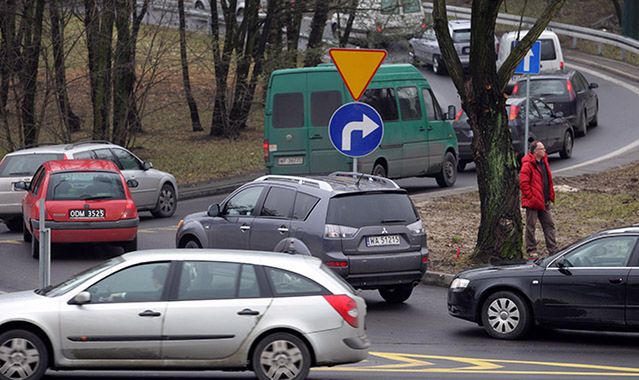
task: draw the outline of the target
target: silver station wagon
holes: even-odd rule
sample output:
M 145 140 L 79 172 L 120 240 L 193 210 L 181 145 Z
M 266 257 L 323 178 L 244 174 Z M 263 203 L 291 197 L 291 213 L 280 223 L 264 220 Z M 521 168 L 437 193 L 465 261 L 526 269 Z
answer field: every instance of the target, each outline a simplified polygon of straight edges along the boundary
M 310 367 L 358 362 L 366 358 L 370 344 L 365 331 L 366 302 L 317 258 L 299 255 L 221 250 L 182 250 L 172 249 L 133 252 L 114 258 L 75 276 L 58 285 L 42 289 L 0 295 L 0 379 L 39 380 L 47 369 L 62 370 L 91 369 L 143 370 L 147 369 L 252 370 L 260 380 L 300 380 L 307 377 Z

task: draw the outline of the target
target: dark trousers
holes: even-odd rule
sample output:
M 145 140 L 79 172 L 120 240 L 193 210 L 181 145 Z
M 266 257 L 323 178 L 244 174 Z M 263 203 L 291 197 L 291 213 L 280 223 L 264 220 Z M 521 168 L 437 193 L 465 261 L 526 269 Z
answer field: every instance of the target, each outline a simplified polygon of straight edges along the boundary
M 537 249 L 537 242 L 535 236 L 536 223 L 538 219 L 543 231 L 548 254 L 552 254 L 556 252 L 557 248 L 555 234 L 555 226 L 551 210 L 551 203 L 547 202 L 545 210 L 541 210 L 526 208 L 526 226 L 525 237 L 526 253 L 536 253 Z

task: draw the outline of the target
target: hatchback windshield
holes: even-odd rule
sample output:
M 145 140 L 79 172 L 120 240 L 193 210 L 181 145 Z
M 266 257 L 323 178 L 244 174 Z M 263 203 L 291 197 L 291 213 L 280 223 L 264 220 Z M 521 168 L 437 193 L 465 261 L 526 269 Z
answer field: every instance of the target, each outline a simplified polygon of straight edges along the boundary
M 327 224 L 332 224 L 359 228 L 364 226 L 368 226 L 390 224 L 411 224 L 419 219 L 418 215 L 411 202 L 407 194 L 401 193 L 359 193 L 351 195 L 332 198 L 329 203 L 327 218 Z
M 112 172 L 99 172 L 66 172 L 54 173 L 51 177 L 47 195 L 47 200 L 87 200 L 110 199 L 125 199 L 125 194 L 120 176 L 116 173 Z
M 538 96 L 549 95 L 567 95 L 567 90 L 565 80 L 561 79 L 541 79 L 537 80 L 530 80 L 530 95 Z M 517 94 L 526 94 L 526 81 L 518 81 L 518 87 Z
M 41 164 L 47 161 L 64 159 L 63 154 L 26 154 L 7 156 L 4 158 L 0 164 L 0 177 L 32 176 Z
M 124 261 L 121 256 L 118 256 L 79 273 L 61 283 L 54 286 L 50 286 L 36 291 L 38 294 L 50 297 L 62 295 L 85 281 L 98 274 Z

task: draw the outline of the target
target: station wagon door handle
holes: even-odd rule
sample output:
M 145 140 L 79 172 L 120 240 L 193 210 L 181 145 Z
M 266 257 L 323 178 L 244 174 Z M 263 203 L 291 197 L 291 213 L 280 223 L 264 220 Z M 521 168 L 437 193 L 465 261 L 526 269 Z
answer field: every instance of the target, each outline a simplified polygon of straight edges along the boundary
M 317 134 L 314 135 L 309 138 L 311 140 L 316 140 L 323 139 L 323 137 L 321 135 Z
M 251 227 L 247 225 L 242 225 L 240 228 L 241 231 L 244 232 L 249 231 Z
M 259 315 L 259 312 L 247 308 L 242 310 L 236 313 L 239 315 L 242 315 L 255 316 Z
M 287 227 L 283 226 L 282 226 L 277 229 L 281 234 L 288 232 L 290 230 Z
M 613 278 L 609 279 L 609 281 L 611 284 L 619 284 L 623 283 L 623 279 L 621 278 Z
M 139 313 L 138 315 L 142 317 L 160 317 L 161 315 L 161 313 L 150 310 L 146 310 L 146 311 Z

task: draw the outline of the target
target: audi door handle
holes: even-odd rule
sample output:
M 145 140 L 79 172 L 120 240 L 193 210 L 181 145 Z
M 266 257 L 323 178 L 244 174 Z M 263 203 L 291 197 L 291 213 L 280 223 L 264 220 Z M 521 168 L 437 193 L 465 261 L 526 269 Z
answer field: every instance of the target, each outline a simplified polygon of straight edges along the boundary
M 160 317 L 161 315 L 161 313 L 150 310 L 146 310 L 138 314 L 139 316 L 144 317 Z
M 259 315 L 259 312 L 247 308 L 242 310 L 236 313 L 239 315 L 243 315 L 254 316 Z
M 619 284 L 623 283 L 623 279 L 621 278 L 613 278 L 608 281 L 612 284 Z
M 314 135 L 309 138 L 310 139 L 312 140 L 323 139 L 323 137 L 321 135 L 317 134 Z
M 288 232 L 290 230 L 286 227 L 282 226 L 277 229 L 281 234 Z
M 240 227 L 240 230 L 243 232 L 249 231 L 251 227 L 246 225 L 244 225 Z

